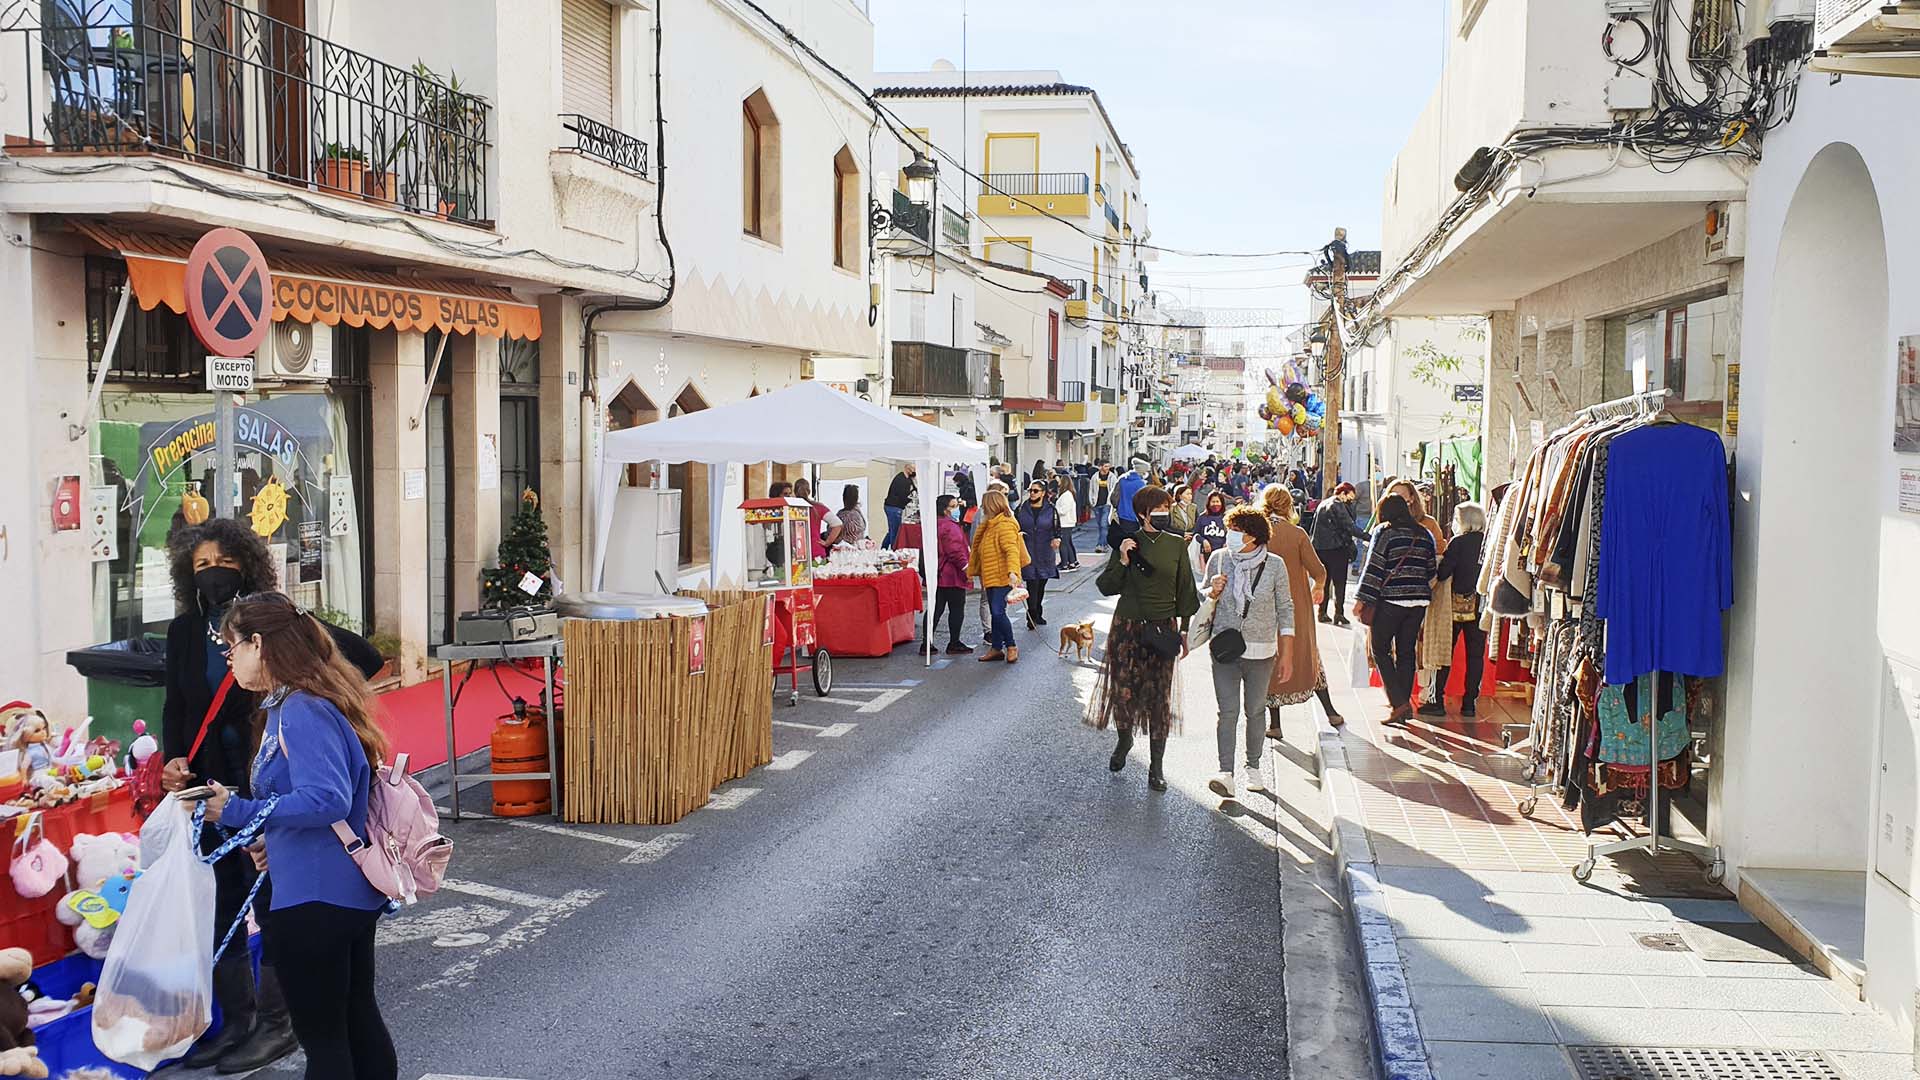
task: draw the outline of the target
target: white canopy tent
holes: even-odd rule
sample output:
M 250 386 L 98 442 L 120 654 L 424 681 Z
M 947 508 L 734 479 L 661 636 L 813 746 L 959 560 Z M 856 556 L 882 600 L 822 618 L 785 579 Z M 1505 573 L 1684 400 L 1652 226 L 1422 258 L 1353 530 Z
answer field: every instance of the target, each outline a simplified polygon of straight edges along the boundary
M 1213 452 L 1195 443 L 1189 443 L 1174 450 L 1170 456 L 1177 461 L 1193 461 L 1204 460 Z
M 593 583 L 601 587 L 615 514 L 615 501 L 624 465 L 642 462 L 705 463 L 709 470 L 711 536 L 719 538 L 724 527 L 725 466 L 735 463 L 911 463 L 917 468 L 927 617 L 932 615 L 937 577 L 938 530 L 934 507 L 945 468 L 967 464 L 983 485 L 988 455 L 986 446 L 813 381 L 803 381 L 793 386 L 738 402 L 611 433 L 602 442 Z M 719 560 L 715 558 L 709 581 L 719 586 Z M 929 661 L 933 636 L 927 633 Z

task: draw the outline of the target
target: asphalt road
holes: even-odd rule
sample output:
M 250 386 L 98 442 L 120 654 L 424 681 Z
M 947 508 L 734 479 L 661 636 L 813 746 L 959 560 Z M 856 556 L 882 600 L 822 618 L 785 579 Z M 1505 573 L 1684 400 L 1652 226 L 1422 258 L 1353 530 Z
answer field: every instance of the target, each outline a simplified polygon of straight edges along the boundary
M 1226 811 L 1204 788 L 1213 760 L 1211 696 L 1200 660 L 1187 681 L 1188 732 L 1169 755 L 1170 792 L 1147 790 L 1144 741 L 1123 774 L 1106 770 L 1110 739 L 1078 721 L 1095 669 L 1054 655 L 1060 624 L 1106 611 L 1087 570 L 1062 580 L 1043 631 L 1019 629 L 1023 658 L 1013 666 L 957 658 L 927 670 L 903 647 L 887 660 L 841 660 L 833 697 L 775 706 L 775 765 L 727 786 L 713 805 L 664 828 L 551 826 L 551 820 L 458 823 L 452 887 L 384 925 L 380 985 L 407 1080 L 425 1075 L 519 1078 L 1058 1078 L 1291 1076 L 1282 939 L 1282 878 L 1313 862 L 1283 852 L 1312 843 L 1304 816 L 1265 798 Z M 1311 928 L 1310 992 L 1327 995 L 1344 948 L 1337 921 Z M 1363 1076 L 1351 1062 L 1310 1075 Z M 1325 1031 L 1305 1033 L 1319 1051 L 1330 1041 Z M 1307 874 L 1298 887 L 1325 896 Z

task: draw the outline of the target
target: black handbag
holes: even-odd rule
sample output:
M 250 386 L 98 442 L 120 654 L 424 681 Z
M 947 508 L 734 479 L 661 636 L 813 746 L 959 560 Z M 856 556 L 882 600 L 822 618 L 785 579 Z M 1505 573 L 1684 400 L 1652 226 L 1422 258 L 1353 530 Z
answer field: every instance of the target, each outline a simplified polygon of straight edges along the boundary
M 1164 659 L 1175 659 L 1180 656 L 1182 648 L 1182 635 L 1172 621 L 1157 622 L 1149 621 L 1142 624 L 1141 637 L 1146 646 Z
M 1209 641 L 1209 650 L 1215 663 L 1231 663 L 1240 660 L 1246 652 L 1247 644 L 1241 631 L 1235 627 L 1214 632 Z M 1254 578 L 1247 602 L 1243 606 L 1242 621 L 1247 617 L 1263 576 L 1266 562 L 1263 558 Z

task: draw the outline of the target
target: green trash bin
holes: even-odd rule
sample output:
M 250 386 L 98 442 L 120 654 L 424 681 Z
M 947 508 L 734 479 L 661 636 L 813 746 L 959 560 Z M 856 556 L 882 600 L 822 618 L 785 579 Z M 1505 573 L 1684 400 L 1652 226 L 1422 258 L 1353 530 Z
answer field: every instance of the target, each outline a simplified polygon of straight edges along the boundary
M 68 651 L 67 663 L 88 680 L 88 710 L 93 719 L 92 735 L 118 740 L 124 749 L 132 743 L 134 720 L 145 720 L 148 732 L 159 739 L 164 698 L 166 639 L 157 634 Z

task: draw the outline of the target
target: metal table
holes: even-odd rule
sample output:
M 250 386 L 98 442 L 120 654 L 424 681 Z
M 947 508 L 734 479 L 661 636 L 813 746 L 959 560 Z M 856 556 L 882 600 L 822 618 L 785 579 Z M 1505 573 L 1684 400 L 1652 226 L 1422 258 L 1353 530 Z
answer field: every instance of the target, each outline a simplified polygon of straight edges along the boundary
M 450 811 L 441 811 L 442 815 L 455 820 L 488 818 L 488 814 L 462 814 L 460 808 L 460 785 L 462 781 L 545 780 L 549 782 L 553 816 L 559 820 L 562 812 L 557 766 L 555 727 L 558 721 L 553 705 L 553 668 L 564 652 L 562 639 L 556 636 L 517 642 L 464 645 L 444 645 L 433 650 L 432 657 L 442 663 L 442 675 L 447 757 L 450 776 Z M 543 660 L 543 697 L 541 705 L 546 727 L 549 766 L 546 772 L 512 773 L 460 773 L 455 738 L 452 668 L 456 662 L 536 658 Z

